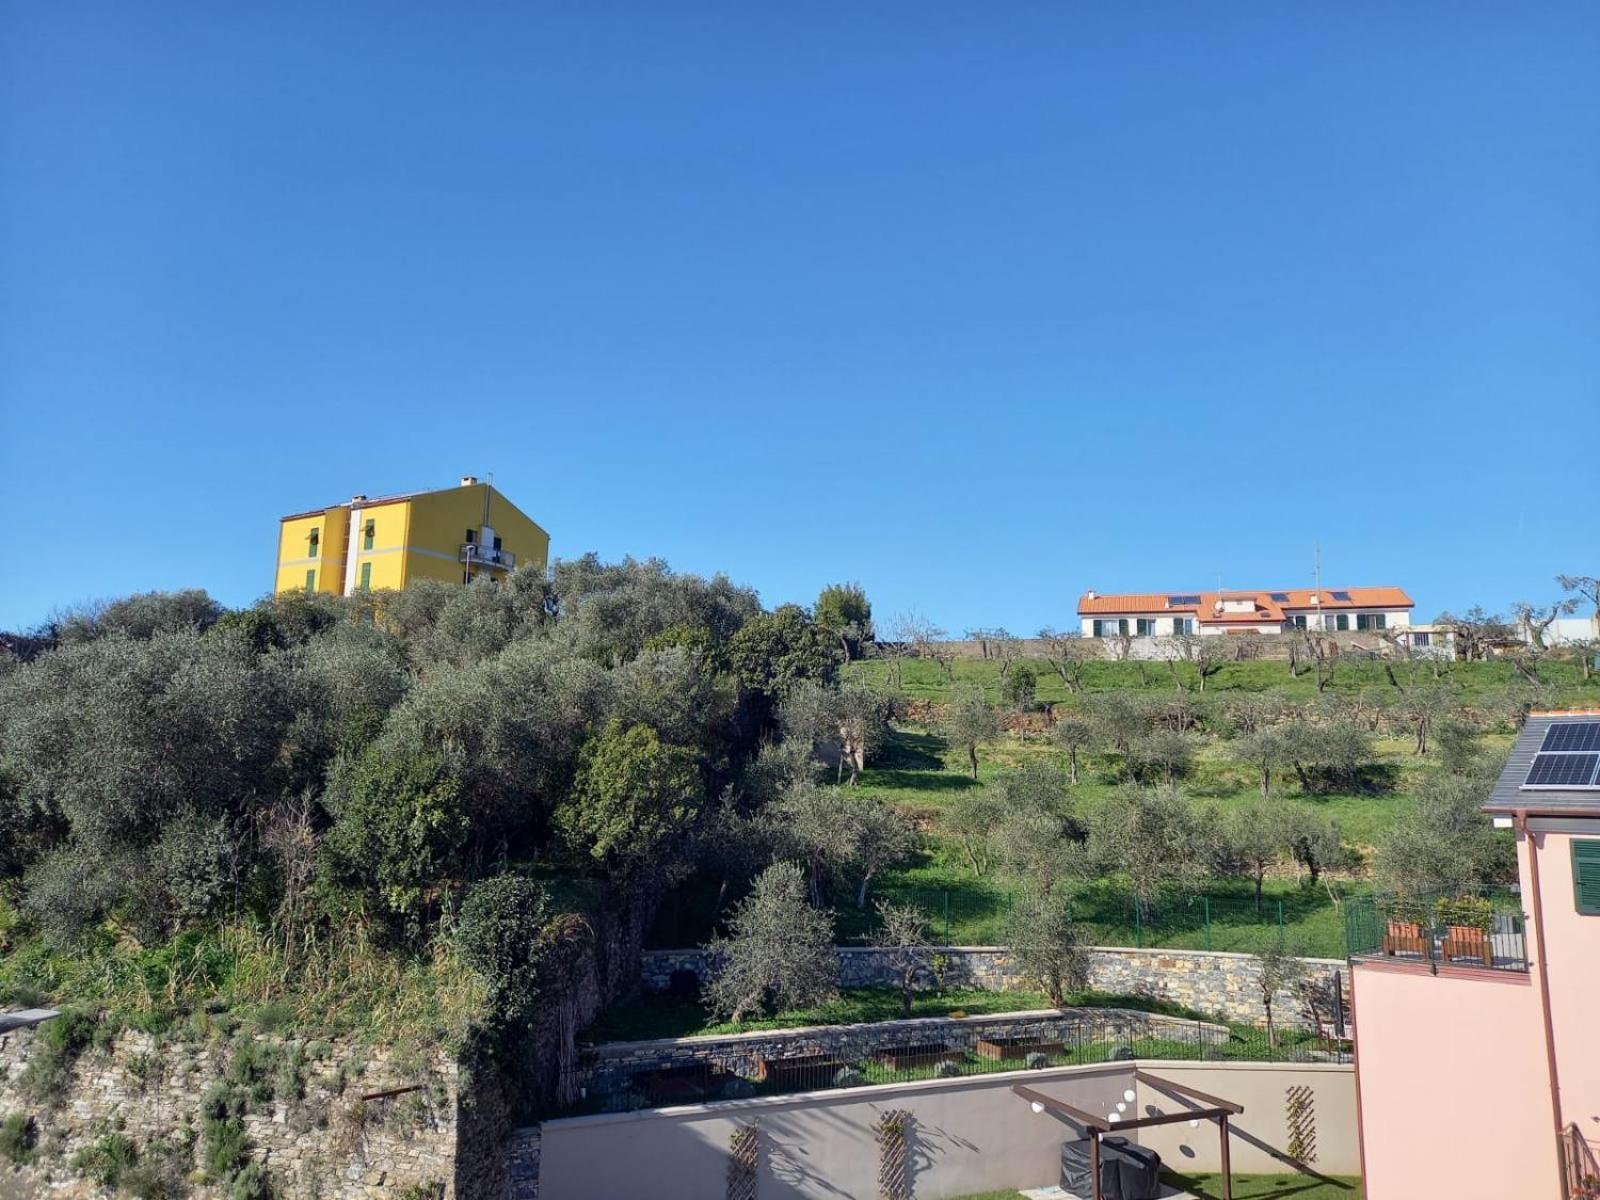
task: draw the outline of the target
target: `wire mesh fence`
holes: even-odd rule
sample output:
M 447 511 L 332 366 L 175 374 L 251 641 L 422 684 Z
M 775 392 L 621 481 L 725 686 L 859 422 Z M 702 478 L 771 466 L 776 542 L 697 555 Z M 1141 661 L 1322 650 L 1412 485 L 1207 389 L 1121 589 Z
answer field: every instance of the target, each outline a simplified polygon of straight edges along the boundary
M 1079 925 L 1086 943 L 1094 945 L 1203 950 L 1251 953 L 1282 943 L 1309 957 L 1344 958 L 1345 932 L 1339 908 L 1325 893 L 1300 888 L 1290 893 L 1266 894 L 1260 900 L 1236 893 L 1162 896 L 1143 904 L 1127 893 L 1108 891 L 1080 895 L 1067 902 L 1070 917 Z M 930 940 L 942 945 L 1008 945 L 1011 939 L 1013 911 L 1020 898 L 1014 891 L 973 888 L 919 888 L 892 885 L 879 889 L 878 896 L 918 908 L 927 920 Z M 704 943 L 718 920 L 704 896 L 676 895 L 667 899 L 650 939 L 650 948 L 675 949 Z M 844 906 L 835 911 L 836 939 L 841 945 L 858 945 L 872 938 L 877 917 L 871 904 L 863 908 Z
M 753 1049 L 735 1042 L 698 1051 L 688 1060 L 680 1048 L 654 1055 L 630 1047 L 607 1055 L 605 1047 L 585 1052 L 562 1076 L 559 1099 L 546 1116 L 622 1111 L 983 1074 L 1138 1059 L 1269 1062 L 1349 1063 L 1349 1042 L 1310 1029 L 1250 1027 L 1109 1009 L 970 1029 L 952 1027 L 910 1034 L 890 1026 L 856 1026 L 832 1039 L 772 1037 Z

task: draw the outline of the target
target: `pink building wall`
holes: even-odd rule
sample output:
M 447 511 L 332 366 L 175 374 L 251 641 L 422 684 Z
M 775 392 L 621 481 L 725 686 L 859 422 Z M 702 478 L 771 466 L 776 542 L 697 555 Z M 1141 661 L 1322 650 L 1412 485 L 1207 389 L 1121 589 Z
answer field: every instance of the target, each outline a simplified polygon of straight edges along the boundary
M 1367 1200 L 1415 1200 L 1419 1197 L 1448 1197 L 1455 1200 L 1554 1200 L 1561 1195 L 1539 1002 L 1530 977 L 1515 973 L 1430 972 L 1426 966 L 1358 962 L 1352 967 L 1363 1166 Z
M 1600 915 L 1582 914 L 1576 909 L 1571 844 L 1575 837 L 1600 838 L 1600 821 L 1529 818 L 1530 834 L 1537 846 L 1551 1010 L 1563 1122 L 1574 1123 L 1600 1159 Z M 1527 841 L 1519 834 L 1519 863 L 1526 890 L 1530 876 Z M 1530 958 L 1537 951 L 1530 931 Z

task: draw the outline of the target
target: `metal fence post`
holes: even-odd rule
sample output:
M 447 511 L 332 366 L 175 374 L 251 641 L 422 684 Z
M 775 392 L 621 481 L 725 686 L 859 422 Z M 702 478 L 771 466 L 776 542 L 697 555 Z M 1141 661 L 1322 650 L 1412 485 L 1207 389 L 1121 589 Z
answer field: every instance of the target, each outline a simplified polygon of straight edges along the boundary
M 1142 905 L 1136 895 L 1135 900 L 1136 942 L 1136 948 L 1143 949 L 1143 932 Z
M 1202 896 L 1204 911 L 1204 943 L 1207 951 L 1212 950 L 1212 930 L 1210 909 L 1208 896 Z
M 950 894 L 948 888 L 943 891 L 944 921 L 944 941 L 945 945 L 950 945 L 950 928 L 951 924 L 950 913 Z
M 1283 901 L 1280 899 L 1277 903 L 1278 926 L 1281 941 L 1285 933 L 1285 922 Z

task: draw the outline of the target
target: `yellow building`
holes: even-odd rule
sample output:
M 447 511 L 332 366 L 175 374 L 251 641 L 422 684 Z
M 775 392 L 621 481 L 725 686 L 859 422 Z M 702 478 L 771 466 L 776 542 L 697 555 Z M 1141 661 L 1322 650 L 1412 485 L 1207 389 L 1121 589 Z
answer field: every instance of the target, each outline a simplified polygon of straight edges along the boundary
M 357 494 L 347 503 L 285 517 L 281 520 L 275 592 L 305 591 L 341 595 L 363 590 L 398 589 L 423 579 L 462 584 L 483 576 L 497 583 L 513 569 L 544 571 L 548 561 L 549 534 L 488 484 L 467 475 L 456 488 L 372 498 Z

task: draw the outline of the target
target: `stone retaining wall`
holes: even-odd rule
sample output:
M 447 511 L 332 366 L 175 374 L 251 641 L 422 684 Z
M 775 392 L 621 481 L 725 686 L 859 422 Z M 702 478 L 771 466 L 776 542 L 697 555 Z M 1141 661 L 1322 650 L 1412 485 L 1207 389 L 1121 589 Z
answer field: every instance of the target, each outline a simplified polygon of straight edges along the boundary
M 1088 985 L 1093 990 L 1162 1000 L 1235 1022 L 1260 1023 L 1266 1015 L 1258 982 L 1260 969 L 1254 955 L 1203 951 L 1095 947 L 1089 950 Z M 998 947 L 945 947 L 932 947 L 944 986 L 1008 990 L 1030 986 L 1015 970 L 1006 949 Z M 641 957 L 641 987 L 650 992 L 668 991 L 675 971 L 687 971 L 703 981 L 708 972 L 707 954 L 701 949 L 645 951 Z M 881 949 L 838 947 L 840 987 L 898 986 L 898 977 Z M 1288 1025 L 1311 1020 L 1301 995 L 1286 990 L 1274 998 L 1274 1017 Z M 1330 985 L 1333 974 L 1346 966 L 1337 960 L 1303 958 L 1308 980 Z
M 583 1085 L 593 1094 L 619 1095 L 626 1092 L 633 1077 L 640 1073 L 696 1066 L 715 1067 L 747 1079 L 756 1078 L 762 1062 L 817 1054 L 845 1061 L 865 1060 L 884 1047 L 935 1044 L 967 1048 L 980 1039 L 1022 1036 L 1071 1043 L 1081 1040 L 1111 1041 L 1166 1037 L 1193 1045 L 1212 1038 L 1224 1043 L 1229 1033 L 1227 1026 L 1122 1009 L 1054 1009 L 984 1016 L 905 1019 L 857 1025 L 836 1025 L 603 1044 L 586 1051 L 582 1060 Z
M 57 1102 L 42 1102 L 24 1086 L 23 1077 L 42 1052 L 42 1029 L 16 1029 L 0 1035 L 0 1120 L 17 1112 L 32 1116 L 37 1130 L 36 1162 L 28 1173 L 32 1191 L 75 1200 L 104 1196 L 107 1191 L 72 1169 L 74 1157 L 107 1138 L 126 1138 L 149 1164 L 153 1142 L 176 1146 L 174 1166 L 181 1176 L 204 1167 L 202 1100 L 246 1045 L 265 1065 L 258 1094 L 242 1119 L 251 1157 L 266 1167 L 276 1195 L 284 1200 L 351 1200 L 388 1196 L 470 1198 L 457 1184 L 457 1067 L 445 1055 L 408 1055 L 396 1049 L 259 1034 L 187 1042 L 126 1029 L 102 1047 L 88 1047 L 69 1067 Z M 482 1148 L 461 1145 L 462 1155 L 473 1158 Z M 414 1088 L 379 1099 L 372 1094 Z

